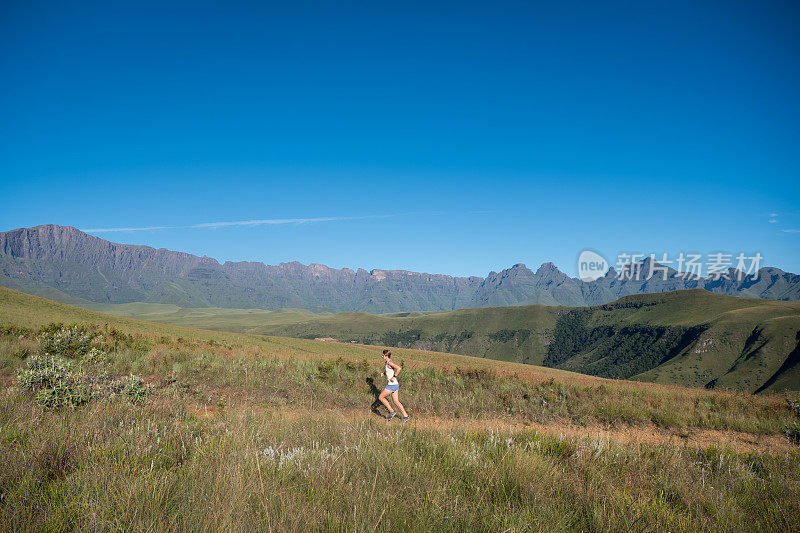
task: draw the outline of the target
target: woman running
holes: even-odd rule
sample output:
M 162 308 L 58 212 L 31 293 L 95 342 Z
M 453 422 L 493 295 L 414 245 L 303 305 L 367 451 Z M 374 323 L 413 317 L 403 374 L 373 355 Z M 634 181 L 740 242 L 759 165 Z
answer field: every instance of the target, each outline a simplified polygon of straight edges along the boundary
M 407 422 L 410 418 L 399 399 L 399 383 L 396 377 L 402 368 L 391 360 L 391 352 L 385 348 L 382 353 L 385 365 L 383 374 L 387 377 L 387 384 L 383 391 L 379 394 L 379 399 L 387 409 L 389 413 L 387 420 L 391 420 L 397 413 L 390 405 L 387 398 L 390 394 L 393 402 L 402 414 L 401 422 Z

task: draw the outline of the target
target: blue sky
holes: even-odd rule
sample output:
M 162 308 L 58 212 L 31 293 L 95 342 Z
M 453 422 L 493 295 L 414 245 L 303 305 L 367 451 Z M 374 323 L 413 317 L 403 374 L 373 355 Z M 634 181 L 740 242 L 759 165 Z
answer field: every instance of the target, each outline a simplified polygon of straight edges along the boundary
M 334 267 L 393 268 L 476 276 L 521 262 L 533 267 L 550 260 L 574 276 L 578 252 L 589 247 L 612 259 L 620 252 L 762 253 L 767 264 L 800 273 L 800 4 L 793 2 L 668 2 L 577 3 L 569 2 L 276 3 L 236 2 L 47 2 L 11 0 L 0 6 L 0 230 L 53 222 L 85 229 L 162 228 L 92 233 L 109 240 L 163 247 L 229 260 L 320 262 Z M 268 220 L 260 224 L 202 224 Z

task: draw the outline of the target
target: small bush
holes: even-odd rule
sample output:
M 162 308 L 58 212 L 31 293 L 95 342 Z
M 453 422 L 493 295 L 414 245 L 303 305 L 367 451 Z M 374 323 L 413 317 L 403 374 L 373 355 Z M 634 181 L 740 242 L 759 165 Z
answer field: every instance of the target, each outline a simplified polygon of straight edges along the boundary
M 27 366 L 18 373 L 17 378 L 19 385 L 26 390 L 31 390 L 40 387 L 52 387 L 70 377 L 72 377 L 72 366 L 71 362 L 62 358 L 54 356 L 42 356 L 36 355 L 30 357 L 27 361 Z
M 153 386 L 149 384 L 145 384 L 141 377 L 134 375 L 130 375 L 113 381 L 110 386 L 111 390 L 114 394 L 123 395 L 129 397 L 132 402 L 138 404 L 143 402 L 152 395 Z
M 144 402 L 152 394 L 153 386 L 144 383 L 141 377 L 132 375 L 111 381 L 102 363 L 106 353 L 93 348 L 84 357 L 80 364 L 92 364 L 97 365 L 86 373 L 87 367 L 75 365 L 72 361 L 59 356 L 49 355 L 34 355 L 27 359 L 26 366 L 17 373 L 17 380 L 20 388 L 34 393 L 37 404 L 46 409 L 54 409 L 79 406 L 89 402 L 92 398 L 113 395 L 127 396 L 132 402 L 138 404 Z
M 35 335 L 34 331 L 29 328 L 21 327 L 13 325 L 8 324 L 0 325 L 0 337 L 12 337 L 20 340 L 27 337 L 32 337 Z
M 336 366 L 335 362 L 325 361 L 319 362 L 317 367 L 318 373 L 317 377 L 320 379 L 325 380 L 331 379 L 334 370 Z
M 76 325 L 64 326 L 60 324 L 52 324 L 43 328 L 38 337 L 40 352 L 51 355 L 59 355 L 73 359 L 83 357 L 92 349 L 93 345 L 99 342 L 85 327 Z
M 88 402 L 91 397 L 91 390 L 73 371 L 71 362 L 58 356 L 46 355 L 36 355 L 30 357 L 27 361 L 26 367 L 20 370 L 17 375 L 17 380 L 21 388 L 36 393 L 36 402 L 45 409 L 52 409 L 64 407 L 74 407 Z

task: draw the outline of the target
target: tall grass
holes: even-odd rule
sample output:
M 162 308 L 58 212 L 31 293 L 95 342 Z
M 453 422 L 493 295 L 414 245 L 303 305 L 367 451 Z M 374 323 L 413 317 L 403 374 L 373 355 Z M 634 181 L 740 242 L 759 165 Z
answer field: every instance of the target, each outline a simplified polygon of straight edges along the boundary
M 579 425 L 602 424 L 610 427 L 652 425 L 664 428 L 704 428 L 781 435 L 796 418 L 786 404 L 787 395 L 754 395 L 730 391 L 710 391 L 639 383 L 589 379 L 577 380 L 511 375 L 488 368 L 463 368 L 438 365 L 405 365 L 402 375 L 402 395 L 417 414 L 473 419 L 506 417 L 524 421 L 544 423 L 557 420 Z M 350 359 L 318 356 L 299 358 L 294 355 L 277 357 L 261 347 L 162 336 L 155 338 L 112 331 L 102 335 L 106 369 L 111 379 L 134 374 L 146 376 L 151 383 L 172 394 L 177 391 L 211 403 L 223 398 L 245 399 L 269 407 L 296 406 L 302 408 L 329 407 L 354 408 L 370 404 L 382 384 L 380 359 Z M 10 374 L 22 365 L 27 355 L 36 351 L 30 340 L 37 337 L 37 332 L 15 333 L 0 336 L 0 367 Z M 327 349 L 326 343 L 316 343 L 322 353 Z
M 549 436 L 532 431 L 512 432 L 423 430 L 384 422 L 371 416 L 343 422 L 313 411 L 295 418 L 281 417 L 278 412 L 251 407 L 223 408 L 216 416 L 203 419 L 187 401 L 162 398 L 140 407 L 129 402 L 104 400 L 75 411 L 43 412 L 15 393 L 6 392 L 0 399 L 0 522 L 5 529 L 246 530 L 464 530 L 468 528 L 491 531 L 649 529 L 677 531 L 697 530 L 796 530 L 800 525 L 800 455 L 796 451 L 783 455 L 742 455 L 726 449 L 691 449 L 672 446 L 624 446 L 607 441 Z
M 0 375 L 6 385 L 0 393 L 0 528 L 7 530 L 138 530 L 397 531 L 665 530 L 671 531 L 800 530 L 800 451 L 744 453 L 722 447 L 630 444 L 523 430 L 489 430 L 484 422 L 540 422 L 625 428 L 667 426 L 682 429 L 704 427 L 780 435 L 796 416 L 783 397 L 694 390 L 600 380 L 573 380 L 517 376 L 483 367 L 466 368 L 409 364 L 401 374 L 403 400 L 415 417 L 410 424 L 389 423 L 369 412 L 381 383 L 379 361 L 264 351 L 263 346 L 167 336 L 103 335 L 104 366 L 111 380 L 135 373 L 154 386 L 153 395 L 144 401 L 124 395 L 102 395 L 77 408 L 43 409 L 12 378 L 36 349 L 37 331 L 15 330 L 0 336 Z M 439 428 L 412 422 L 434 416 L 453 422 Z

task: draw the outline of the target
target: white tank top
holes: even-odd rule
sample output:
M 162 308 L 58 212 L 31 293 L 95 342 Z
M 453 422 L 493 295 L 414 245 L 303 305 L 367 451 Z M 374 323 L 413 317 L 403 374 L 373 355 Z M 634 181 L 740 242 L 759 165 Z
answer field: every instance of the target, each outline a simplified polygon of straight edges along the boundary
M 385 374 L 387 378 L 388 383 L 392 384 L 397 382 L 397 380 L 394 376 L 395 372 L 393 368 L 387 362 L 385 366 Z

